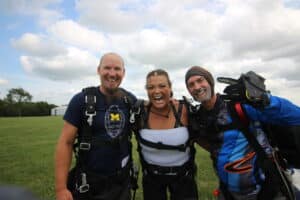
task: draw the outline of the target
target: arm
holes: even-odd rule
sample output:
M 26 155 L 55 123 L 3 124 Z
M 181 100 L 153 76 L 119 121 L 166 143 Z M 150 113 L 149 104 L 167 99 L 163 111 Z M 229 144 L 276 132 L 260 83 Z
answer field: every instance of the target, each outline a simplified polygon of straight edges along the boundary
M 56 199 L 59 200 L 73 200 L 71 192 L 67 189 L 67 182 L 68 172 L 71 165 L 72 155 L 73 146 L 76 136 L 77 132 L 77 128 L 71 124 L 69 122 L 65 121 L 62 130 L 61 135 L 58 141 L 56 149 L 55 158 L 55 179 Z
M 209 143 L 207 139 L 201 137 L 201 138 L 199 137 L 195 138 L 192 136 L 196 134 L 191 130 L 189 130 L 191 138 L 191 144 L 195 142 L 200 146 L 206 150 L 207 151 L 209 151 L 210 148 Z M 187 109 L 186 104 L 183 104 L 181 119 L 181 122 L 186 126 L 188 126 L 188 113 Z
M 251 106 L 252 105 L 245 104 L 243 105 L 246 111 L 249 118 L 253 120 L 257 120 L 262 122 L 280 125 L 300 125 L 300 107 L 283 98 L 278 97 L 274 96 L 270 96 L 270 104 L 264 108 L 265 109 L 260 110 Z

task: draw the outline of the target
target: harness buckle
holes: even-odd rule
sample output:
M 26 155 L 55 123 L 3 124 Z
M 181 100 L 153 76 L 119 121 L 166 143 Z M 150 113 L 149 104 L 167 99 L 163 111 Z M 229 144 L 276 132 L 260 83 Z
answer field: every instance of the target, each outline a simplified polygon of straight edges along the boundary
M 88 110 L 87 112 L 86 110 L 85 115 L 88 116 L 87 123 L 88 121 L 89 126 L 92 126 L 93 118 L 96 114 L 96 111 L 95 111 L 92 113 L 88 113 Z
M 80 193 L 84 193 L 88 191 L 89 191 L 89 184 L 87 184 L 86 173 L 82 173 L 81 176 L 81 183 L 83 184 L 80 185 L 78 189 Z
M 130 123 L 134 123 L 135 121 L 135 115 L 141 114 L 140 113 L 141 108 L 139 107 L 134 110 L 135 111 L 130 110 Z
M 81 150 L 85 150 L 86 151 L 90 150 L 91 146 L 91 144 L 89 143 L 81 142 L 79 145 L 79 149 Z

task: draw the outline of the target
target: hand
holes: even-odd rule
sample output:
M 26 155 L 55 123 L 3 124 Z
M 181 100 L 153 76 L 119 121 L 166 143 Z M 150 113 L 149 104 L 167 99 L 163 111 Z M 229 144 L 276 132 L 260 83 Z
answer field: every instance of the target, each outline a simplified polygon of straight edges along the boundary
M 63 189 L 59 191 L 56 192 L 56 200 L 73 200 L 73 197 L 70 191 L 66 188 L 64 189 Z
M 171 104 L 173 104 L 176 108 L 179 104 L 179 101 L 176 99 L 171 97 L 170 100 Z

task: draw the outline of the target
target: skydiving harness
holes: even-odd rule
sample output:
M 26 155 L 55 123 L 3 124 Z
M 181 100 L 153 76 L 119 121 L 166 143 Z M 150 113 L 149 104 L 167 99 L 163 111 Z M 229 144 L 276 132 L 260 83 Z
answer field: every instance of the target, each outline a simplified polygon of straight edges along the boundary
M 287 166 L 285 160 L 280 157 L 279 156 L 278 148 L 275 147 L 270 158 L 266 153 L 262 146 L 260 145 L 255 136 L 249 129 L 249 120 L 245 111 L 242 106 L 243 103 L 250 104 L 258 109 L 262 109 L 270 103 L 268 94 L 270 91 L 266 91 L 264 81 L 265 79 L 252 71 L 242 75 L 239 79 L 226 78 L 222 77 L 217 78 L 218 82 L 229 84 L 224 90 L 225 94 L 218 97 L 213 112 L 210 116 L 206 115 L 201 106 L 194 106 L 189 103 L 189 113 L 191 120 L 190 126 L 199 133 L 200 137 L 205 137 L 209 139 L 212 135 L 210 134 L 236 129 L 240 130 L 254 150 L 257 155 L 257 163 L 264 173 L 266 178 L 262 186 L 262 189 L 258 195 L 258 200 L 273 199 L 276 194 L 274 191 L 280 191 L 286 196 L 287 200 L 294 200 L 295 196 L 290 182 L 284 171 Z M 224 100 L 229 109 L 231 115 L 233 119 L 232 123 L 224 125 L 218 124 L 215 119 L 216 119 L 220 104 Z M 234 198 L 225 189 L 223 192 L 226 199 L 231 200 Z M 267 135 L 270 136 L 268 132 L 271 132 L 265 127 L 263 127 Z M 221 188 L 225 188 L 227 187 L 221 184 Z M 299 162 L 294 161 L 293 163 L 298 164 Z M 202 118 L 204 118 L 204 122 L 202 122 Z
M 272 157 L 268 156 L 263 148 L 259 143 L 253 133 L 249 132 L 249 121 L 241 104 L 237 102 L 231 105 L 231 109 L 238 128 L 244 135 L 250 144 L 254 149 L 257 155 L 258 162 L 259 166 L 263 169 L 266 178 L 262 190 L 259 194 L 258 199 L 262 200 L 267 199 L 273 199 L 276 194 L 274 191 L 281 191 L 283 195 L 287 196 L 287 200 L 295 200 L 295 195 L 290 181 L 284 171 L 287 167 L 285 161 L 279 155 L 278 150 L 274 149 L 271 156 Z
M 90 185 L 88 179 L 93 178 L 94 175 L 89 176 L 90 173 L 86 167 L 87 160 L 89 152 L 92 147 L 107 145 L 118 146 L 126 140 L 130 140 L 131 135 L 129 136 L 126 134 L 122 134 L 110 140 L 97 140 L 93 137 L 92 130 L 93 120 L 97 113 L 96 110 L 97 97 L 97 93 L 98 87 L 89 87 L 83 89 L 85 104 L 84 118 L 82 128 L 80 132 L 77 137 L 77 140 L 73 147 L 73 149 L 76 159 L 76 164 L 74 168 L 70 171 L 68 179 L 68 188 L 73 192 L 78 195 L 80 199 L 86 199 L 89 195 Z M 130 159 L 125 167 L 118 171 L 114 175 L 108 176 L 102 176 L 96 175 L 97 178 L 105 180 L 112 179 L 125 176 L 129 170 L 133 170 L 132 167 L 132 155 L 130 155 Z M 123 97 L 122 97 L 126 106 L 130 109 L 133 104 L 133 99 L 129 96 L 125 90 L 121 88 L 122 94 L 125 93 Z M 132 189 L 136 190 L 138 185 L 134 185 Z M 132 143 L 128 142 L 130 146 L 129 150 L 131 151 L 131 144 Z M 132 175 L 136 175 L 136 172 L 131 172 Z
M 158 175 L 167 175 L 165 174 L 172 175 L 181 174 L 182 172 L 186 173 L 190 169 L 194 169 L 194 162 L 193 164 L 194 159 L 195 149 L 191 144 L 189 139 L 183 144 L 177 145 L 173 145 L 165 144 L 162 142 L 153 142 L 145 139 L 140 136 L 139 131 L 140 129 L 148 127 L 148 119 L 150 107 L 152 105 L 147 105 L 147 112 L 145 106 L 145 101 L 138 99 L 132 108 L 131 112 L 130 123 L 132 123 L 136 138 L 138 142 L 138 146 L 137 149 L 139 153 L 141 163 L 145 172 L 146 171 Z M 141 152 L 141 144 L 142 144 L 148 147 L 165 150 L 175 150 L 184 152 L 189 147 L 191 148 L 191 152 L 192 156 L 189 161 L 182 166 L 174 167 L 165 167 L 153 165 L 146 163 Z M 179 101 L 178 112 L 173 104 L 171 104 L 171 108 L 175 117 L 176 121 L 174 127 L 183 126 L 180 119 L 183 105 L 185 102 L 181 100 Z
M 281 191 L 284 196 L 289 200 L 294 200 L 295 196 L 290 181 L 284 172 L 287 166 L 286 163 L 279 155 L 278 149 L 274 148 L 271 157 L 268 155 L 258 141 L 254 134 L 249 131 L 249 120 L 245 111 L 242 106 L 242 103 L 247 103 L 257 108 L 258 109 L 263 108 L 270 103 L 268 95 L 269 92 L 265 90 L 264 78 L 251 71 L 243 75 L 237 80 L 229 78 L 225 78 L 221 77 L 217 79 L 220 82 L 230 84 L 224 90 L 225 95 L 220 96 L 226 101 L 233 119 L 232 123 L 228 125 L 218 126 L 219 131 L 224 131 L 232 129 L 239 129 L 253 148 L 257 156 L 257 162 L 265 174 L 265 180 L 262 186 L 262 189 L 258 195 L 258 200 L 273 199 L 276 195 L 275 191 Z M 268 130 L 264 131 L 268 134 Z

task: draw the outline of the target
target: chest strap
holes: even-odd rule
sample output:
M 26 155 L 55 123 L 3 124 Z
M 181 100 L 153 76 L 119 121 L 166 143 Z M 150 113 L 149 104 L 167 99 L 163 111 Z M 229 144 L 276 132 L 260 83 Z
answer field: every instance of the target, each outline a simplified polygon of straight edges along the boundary
M 187 147 L 189 146 L 189 143 L 187 142 L 183 144 L 177 145 L 171 145 L 165 144 L 161 142 L 152 142 L 148 140 L 143 139 L 139 134 L 137 134 L 137 138 L 140 143 L 148 147 L 159 149 L 168 150 L 176 150 L 180 151 L 185 152 Z

